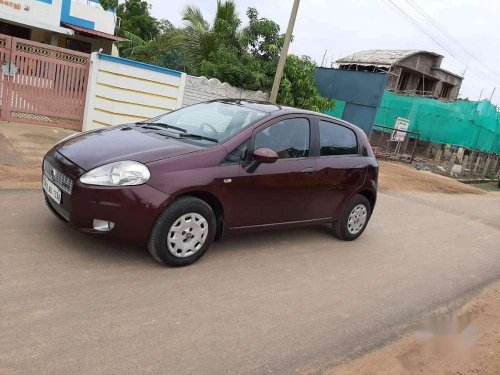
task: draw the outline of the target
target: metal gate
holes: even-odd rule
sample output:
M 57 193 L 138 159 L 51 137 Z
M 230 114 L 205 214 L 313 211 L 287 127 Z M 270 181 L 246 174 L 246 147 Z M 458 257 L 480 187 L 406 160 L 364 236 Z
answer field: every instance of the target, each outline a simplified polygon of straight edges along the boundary
M 0 121 L 7 117 L 6 112 L 8 111 L 5 109 L 7 101 L 7 89 L 9 78 L 8 74 L 5 74 L 5 71 L 8 67 L 10 61 L 11 49 L 11 38 L 0 33 L 0 61 L 2 70 L 0 73 Z
M 90 55 L 0 34 L 0 59 L 2 66 L 0 85 L 0 120 L 25 122 L 60 127 L 81 131 L 84 111 L 86 91 L 90 61 Z
M 385 159 L 394 160 L 411 163 L 413 162 L 416 148 L 419 142 L 420 136 L 419 132 L 407 131 L 401 130 L 378 125 L 374 125 L 370 139 L 370 144 L 371 144 L 375 154 L 378 159 Z M 396 132 L 404 134 L 403 140 L 394 139 L 394 133 Z

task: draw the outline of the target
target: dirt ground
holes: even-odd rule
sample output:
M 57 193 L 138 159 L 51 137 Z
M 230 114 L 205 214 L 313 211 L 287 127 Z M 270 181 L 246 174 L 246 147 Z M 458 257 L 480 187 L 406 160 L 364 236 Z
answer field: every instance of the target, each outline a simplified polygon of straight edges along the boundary
M 383 348 L 336 368 L 328 370 L 324 374 L 346 375 L 353 374 L 406 374 L 410 373 L 429 374 L 500 374 L 500 282 L 491 287 L 452 315 L 438 314 L 439 318 L 433 318 L 426 322 L 426 329 L 421 329 Z M 44 153 L 58 141 L 72 132 L 28 126 L 21 127 L 10 124 L 0 124 L 0 189 L 40 189 L 41 161 Z M 379 188 L 387 190 L 398 191 L 416 191 L 455 194 L 495 194 L 459 182 L 449 178 L 423 171 L 418 171 L 408 165 L 385 162 L 380 162 Z M 42 132 L 43 136 L 33 138 L 33 132 Z
M 494 182 L 491 182 L 479 184 L 475 185 L 475 187 L 491 192 L 500 192 L 500 188 L 498 180 Z
M 22 189 L 41 188 L 41 164 L 45 153 L 55 144 L 62 139 L 74 133 L 74 131 L 44 126 L 21 123 L 14 123 L 0 122 L 0 189 Z
M 496 375 L 500 374 L 500 283 L 496 283 L 450 316 L 440 315 L 431 319 L 424 325 L 428 328 L 422 328 L 396 342 L 337 368 L 326 371 L 323 375 L 363 375 L 386 374 L 390 375 L 403 374 L 453 374 L 460 375 L 473 374 Z
M 36 165 L 34 166 L 26 165 L 0 165 L 0 189 L 37 189 L 41 188 L 41 166 Z
M 406 164 L 400 164 L 382 161 L 380 163 L 379 188 L 396 191 L 418 191 L 457 194 L 464 193 L 477 194 L 484 194 L 485 191 L 444 176 L 438 175 L 431 172 L 417 170 Z

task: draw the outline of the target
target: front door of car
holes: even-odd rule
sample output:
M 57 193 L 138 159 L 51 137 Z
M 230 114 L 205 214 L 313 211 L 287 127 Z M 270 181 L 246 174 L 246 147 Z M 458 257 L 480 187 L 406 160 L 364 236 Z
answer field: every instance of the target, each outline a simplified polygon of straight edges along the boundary
M 309 215 L 307 209 L 311 191 L 314 183 L 315 159 L 310 157 L 311 147 L 311 120 L 307 117 L 293 117 L 288 116 L 258 128 L 254 133 L 250 142 L 249 157 L 245 163 L 240 164 L 239 176 L 233 182 L 234 195 L 231 213 L 226 224 L 232 228 L 291 222 L 308 219 Z M 248 168 L 253 151 L 260 148 L 267 148 L 276 152 L 279 158 L 276 162 L 269 164 L 260 164 L 255 171 L 249 172 Z

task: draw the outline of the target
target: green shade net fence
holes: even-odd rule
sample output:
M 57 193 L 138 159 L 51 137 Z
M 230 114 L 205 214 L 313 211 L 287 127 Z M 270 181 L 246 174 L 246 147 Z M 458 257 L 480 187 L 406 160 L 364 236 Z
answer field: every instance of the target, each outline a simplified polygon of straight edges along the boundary
M 397 116 L 411 120 L 409 130 L 419 132 L 421 140 L 438 143 L 458 145 L 471 149 L 500 154 L 500 112 L 497 111 L 497 107 L 493 105 L 487 100 L 476 102 L 461 100 L 449 103 L 434 99 L 411 96 L 404 96 L 385 92 L 374 124 L 393 128 Z

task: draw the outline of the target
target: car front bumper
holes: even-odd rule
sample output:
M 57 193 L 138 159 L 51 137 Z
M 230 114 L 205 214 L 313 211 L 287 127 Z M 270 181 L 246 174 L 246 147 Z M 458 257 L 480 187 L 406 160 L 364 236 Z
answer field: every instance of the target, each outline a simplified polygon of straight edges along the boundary
M 110 187 L 93 186 L 82 184 L 78 179 L 85 171 L 64 157 L 56 151 L 50 151 L 45 158 L 45 162 L 72 181 L 72 189 L 62 189 L 58 185 L 59 181 L 45 171 L 46 176 L 61 189 L 62 194 L 60 205 L 44 192 L 45 199 L 48 206 L 55 215 L 75 229 L 84 232 L 97 234 L 114 239 L 140 244 L 145 244 L 156 219 L 166 205 L 170 203 L 170 196 L 146 184 L 136 186 Z M 113 229 L 104 232 L 94 229 L 94 219 L 108 221 L 114 223 Z

